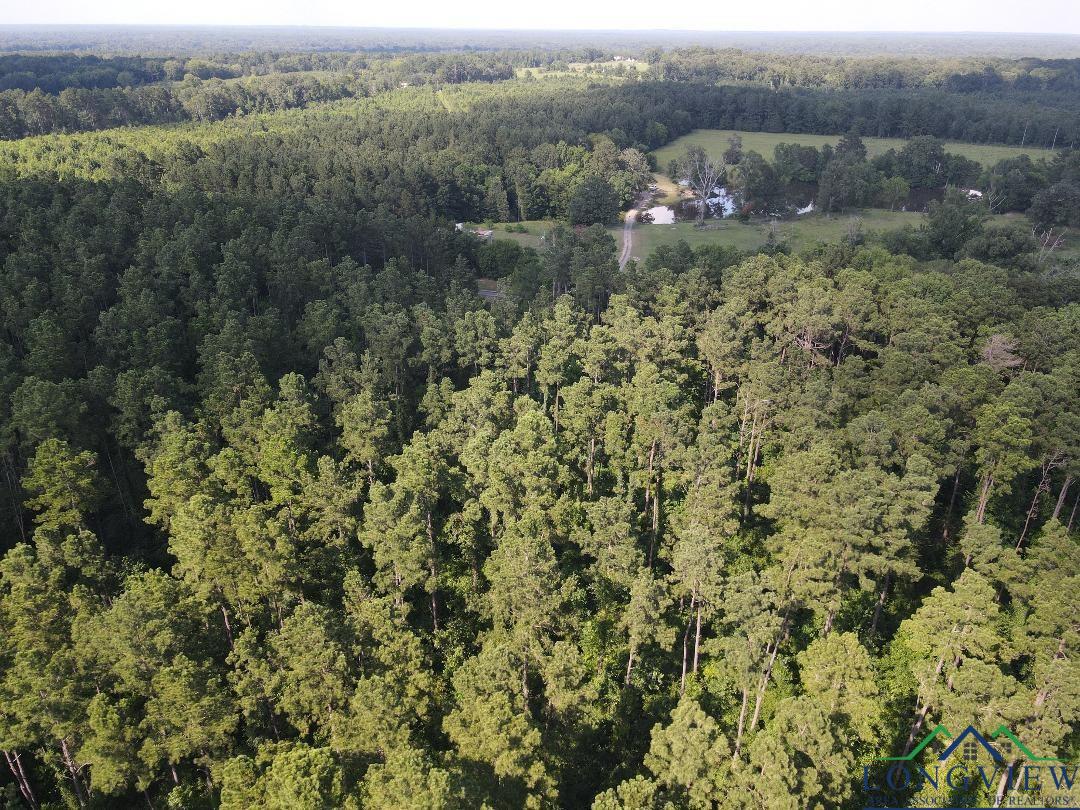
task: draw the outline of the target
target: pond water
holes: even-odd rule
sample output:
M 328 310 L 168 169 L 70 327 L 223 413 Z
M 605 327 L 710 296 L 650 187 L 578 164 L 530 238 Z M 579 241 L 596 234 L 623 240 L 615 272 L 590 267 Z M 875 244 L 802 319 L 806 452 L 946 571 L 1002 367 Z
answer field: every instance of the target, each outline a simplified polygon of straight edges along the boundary
M 670 206 L 654 206 L 643 212 L 642 220 L 650 222 L 654 224 L 673 224 L 675 221 L 675 210 Z

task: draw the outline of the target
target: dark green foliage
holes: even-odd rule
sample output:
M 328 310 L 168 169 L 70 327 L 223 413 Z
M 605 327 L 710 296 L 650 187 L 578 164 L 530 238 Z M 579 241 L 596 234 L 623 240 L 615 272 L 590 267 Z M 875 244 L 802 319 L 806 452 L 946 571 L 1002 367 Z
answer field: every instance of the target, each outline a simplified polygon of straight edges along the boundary
M 570 198 L 568 213 L 570 223 L 577 225 L 608 224 L 616 219 L 619 209 L 619 202 L 612 187 L 604 178 L 597 176 L 587 176 L 573 192 Z
M 1080 183 L 1068 180 L 1062 180 L 1034 195 L 1031 202 L 1030 215 L 1035 222 L 1043 226 L 1062 225 L 1074 227 L 1080 226 Z
M 813 92 L 568 80 L 378 90 L 374 98 L 174 130 L 154 128 L 5 144 L 0 169 L 0 521 L 0 721 L 4 798 L 39 806 L 337 807 L 858 808 L 861 764 L 902 749 L 910 728 L 1005 722 L 1027 730 L 1044 756 L 1075 757 L 1078 733 L 1076 480 L 1080 477 L 1080 321 L 1071 269 L 1022 225 L 985 225 L 987 205 L 953 192 L 933 204 L 925 225 L 885 241 L 870 234 L 793 257 L 675 244 L 619 271 L 615 240 L 601 224 L 546 230 L 540 251 L 457 231 L 455 221 L 537 213 L 608 222 L 649 177 L 642 146 L 730 117 L 798 115 L 816 127 L 850 131 L 850 98 L 815 109 Z M 776 168 L 745 151 L 729 173 L 745 198 L 769 204 L 777 183 L 818 178 L 831 210 L 886 192 L 854 133 L 836 150 L 778 150 Z M 441 86 L 499 70 L 495 57 L 446 54 L 389 59 L 382 78 L 418 73 Z M 1043 164 L 997 166 L 994 176 L 1019 201 L 1044 174 L 1051 190 L 1078 180 L 1074 154 Z M 897 180 L 941 184 L 969 166 L 930 170 L 941 145 L 929 138 L 894 156 Z M 191 58 L 159 69 L 217 74 L 233 62 Z M 292 56 L 297 73 L 335 66 L 335 55 Z M 90 64 L 59 56 L 51 67 L 74 82 Z M 657 56 L 650 71 L 670 70 L 692 55 Z M 477 277 L 500 281 L 494 300 L 477 296 Z M 226 83 L 263 72 L 251 56 Z

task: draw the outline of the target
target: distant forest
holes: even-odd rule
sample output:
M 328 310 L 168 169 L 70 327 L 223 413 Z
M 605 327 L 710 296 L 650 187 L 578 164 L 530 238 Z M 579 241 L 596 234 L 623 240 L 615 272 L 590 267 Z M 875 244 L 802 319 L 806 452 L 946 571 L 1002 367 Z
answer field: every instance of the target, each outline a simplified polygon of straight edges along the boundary
M 112 26 L 104 25 L 0 25 L 0 50 L 29 52 L 52 51 L 87 52 L 97 54 L 201 54 L 216 52 L 259 51 L 263 52 L 495 50 L 506 49 L 552 52 L 569 49 L 637 51 L 652 47 L 672 48 L 699 47 L 790 54 L 838 56 L 882 56 L 925 57 L 1080 58 L 1080 36 L 1064 34 L 827 32 L 815 33 L 769 32 L 641 31 L 519 31 L 305 27 Z

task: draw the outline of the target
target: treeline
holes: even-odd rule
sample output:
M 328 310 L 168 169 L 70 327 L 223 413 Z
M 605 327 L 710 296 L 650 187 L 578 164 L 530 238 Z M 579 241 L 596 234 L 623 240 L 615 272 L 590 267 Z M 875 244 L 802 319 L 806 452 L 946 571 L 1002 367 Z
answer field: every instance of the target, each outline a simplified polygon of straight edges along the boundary
M 647 50 L 643 56 L 650 64 L 650 77 L 660 81 L 682 81 L 727 84 L 737 82 L 760 83 L 779 89 L 785 87 L 858 90 L 935 88 L 951 92 L 992 94 L 1013 91 L 1028 93 L 1046 91 L 1076 94 L 1080 89 L 1080 59 L 1000 59 L 986 58 L 948 59 L 885 57 L 833 57 L 798 54 L 789 55 L 698 47 L 668 50 L 657 48 Z
M 955 78 L 932 81 L 933 71 L 924 61 L 852 60 L 782 57 L 734 52 L 711 57 L 726 71 L 723 75 L 677 66 L 685 52 L 652 53 L 651 81 L 642 83 L 634 71 L 606 79 L 627 85 L 621 92 L 637 103 L 666 104 L 655 95 L 671 96 L 676 105 L 694 117 L 694 125 L 755 131 L 833 133 L 857 130 L 861 135 L 905 137 L 928 135 L 960 141 L 1076 147 L 1080 124 L 1077 102 L 1077 60 L 1001 62 L 1016 74 L 997 87 L 974 88 L 957 66 L 941 66 L 942 75 Z M 327 83 L 350 95 L 375 93 L 406 84 L 454 85 L 469 82 L 505 81 L 513 77 L 515 67 L 560 65 L 568 54 L 532 51 L 475 54 L 429 53 L 384 57 L 349 54 L 283 54 L 268 61 L 196 58 L 160 62 L 170 78 L 190 76 L 207 82 L 85 90 L 70 87 L 64 98 L 34 91 L 12 90 L 0 94 L 0 137 L 12 138 L 57 131 L 75 131 L 106 126 L 204 120 L 191 111 L 213 109 L 216 116 L 325 100 Z M 221 83 L 212 81 L 246 72 L 259 73 L 270 70 L 269 74 Z M 981 77 L 994 66 L 967 66 Z M 706 58 L 710 51 L 694 51 L 686 58 Z M 671 129 L 674 122 L 649 115 Z M 292 99 L 284 99 L 285 88 L 292 88 Z
M 12 139 L 52 132 L 77 132 L 154 123 L 220 120 L 229 116 L 288 109 L 365 94 L 365 84 L 352 77 L 334 74 L 276 74 L 271 76 L 232 81 L 190 79 L 180 84 L 147 86 L 130 89 L 95 90 L 65 89 L 53 97 L 41 91 L 0 93 L 0 137 Z
M 54 95 L 67 88 L 84 89 L 106 89 L 137 86 L 165 81 L 179 81 L 189 76 L 204 80 L 237 78 L 275 73 L 310 72 L 333 72 L 354 73 L 377 66 L 391 73 L 436 75 L 441 70 L 473 76 L 456 81 L 484 80 L 483 72 L 500 63 L 547 64 L 561 56 L 547 52 L 522 55 L 516 52 L 478 54 L 458 53 L 428 53 L 389 56 L 383 53 L 335 52 L 279 53 L 259 51 L 233 54 L 207 54 L 195 56 L 128 56 L 0 54 L 0 90 L 41 90 Z
M 326 199 L 358 198 L 369 211 L 384 207 L 400 216 L 439 215 L 462 221 L 524 219 L 566 216 L 574 190 L 588 175 L 598 175 L 610 184 L 620 203 L 627 203 L 649 182 L 649 167 L 636 136 L 654 134 L 661 143 L 667 130 L 655 122 L 643 122 L 628 105 L 579 107 L 583 94 L 603 98 L 604 88 L 589 92 L 583 81 L 538 87 L 473 85 L 437 93 L 425 88 L 409 88 L 325 109 L 230 120 L 223 125 L 173 130 L 139 130 L 11 142 L 3 147 L 0 171 L 14 176 L 123 177 L 153 185 L 162 180 L 170 187 L 191 186 L 213 193 L 238 193 L 253 198 L 273 198 L 285 193 L 310 193 Z
M 590 133 L 603 133 L 619 148 L 634 147 L 645 152 L 697 127 L 820 133 L 848 132 L 908 138 L 923 135 L 960 140 L 1045 143 L 1066 147 L 1077 140 L 1079 113 L 1042 108 L 1021 109 L 932 94 L 877 93 L 840 95 L 802 91 L 773 92 L 751 87 L 719 88 L 667 83 L 591 83 L 587 77 L 447 86 L 436 99 L 430 89 L 411 87 L 325 107 L 231 120 L 226 127 L 111 132 L 100 135 L 31 139 L 0 145 L 4 170 L 24 177 L 41 173 L 102 178 L 126 171 L 132 176 L 159 175 L 165 164 L 181 166 L 198 153 L 180 145 L 183 141 L 201 149 L 224 140 L 249 140 L 255 148 L 262 133 L 276 132 L 298 153 L 324 152 L 323 160 L 304 160 L 297 170 L 307 187 L 335 183 L 334 172 L 352 162 L 346 156 L 330 159 L 342 149 L 403 148 L 414 142 L 476 153 L 476 161 L 498 167 L 507 195 L 528 196 L 528 183 L 518 183 L 512 170 L 514 149 L 532 150 L 543 144 L 587 145 Z M 223 182 L 253 190 L 269 187 L 249 173 L 240 173 Z M 392 112 L 398 120 L 389 131 L 375 117 Z M 526 219 L 529 206 L 510 203 L 511 212 Z M 558 171 L 559 163 L 548 158 L 546 167 Z
M 25 90 L 40 89 L 49 93 L 57 93 L 65 88 L 104 89 L 153 83 L 165 79 L 164 60 L 127 56 L 102 57 L 94 55 L 52 55 L 0 54 L 0 90 Z
M 895 210 L 917 200 L 917 210 L 934 212 L 953 211 L 958 205 L 934 207 L 942 195 L 970 205 L 963 205 L 976 220 L 993 214 L 1026 212 L 1031 226 L 1013 225 L 1001 232 L 1015 233 L 1000 245 L 1002 251 L 992 263 L 1010 267 L 1005 248 L 1024 254 L 1034 251 L 1037 238 L 1047 238 L 1056 250 L 1061 241 L 1050 236 L 1056 227 L 1080 225 L 1080 150 L 1058 150 L 1050 160 L 1021 155 L 985 167 L 961 155 L 948 153 L 943 140 L 926 135 L 913 138 L 901 147 L 870 158 L 860 135 L 850 131 L 835 144 L 818 147 L 795 143 L 777 143 L 771 161 L 752 150 L 744 151 L 741 136 L 733 133 L 724 152 L 707 155 L 719 172 L 717 181 L 735 198 L 738 216 L 791 213 L 793 193 L 805 202 L 807 190 L 814 191 L 813 208 L 826 212 L 877 206 Z M 704 150 L 692 147 L 684 157 L 672 159 L 664 169 L 671 178 L 684 178 L 694 175 L 692 161 L 696 153 L 704 156 Z M 933 252 L 910 243 L 896 251 L 926 258 Z M 952 222 L 960 244 L 966 238 L 959 222 Z M 949 258 L 957 258 L 956 249 L 945 252 Z
M 369 95 L 403 85 L 451 84 L 508 80 L 513 77 L 513 66 L 497 57 L 457 55 L 422 55 L 380 60 L 352 56 L 337 70 L 303 70 L 310 63 L 334 65 L 334 60 L 300 59 L 291 55 L 280 60 L 286 65 L 274 64 L 275 72 L 228 80 L 235 71 L 228 65 L 220 66 L 203 59 L 162 62 L 165 73 L 184 80 L 134 86 L 91 88 L 68 86 L 53 95 L 43 89 L 0 91 L 0 139 L 13 139 L 56 132 L 76 132 L 126 126 L 194 121 L 217 121 L 229 116 L 295 108 L 332 100 Z

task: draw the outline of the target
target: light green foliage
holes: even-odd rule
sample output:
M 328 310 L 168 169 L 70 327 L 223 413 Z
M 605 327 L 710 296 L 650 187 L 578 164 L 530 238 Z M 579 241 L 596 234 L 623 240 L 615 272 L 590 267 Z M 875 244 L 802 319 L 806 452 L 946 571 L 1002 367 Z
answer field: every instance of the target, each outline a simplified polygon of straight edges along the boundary
M 281 810 L 288 808 L 302 808 L 306 810 L 329 810 L 341 807 L 345 795 L 341 768 L 330 750 L 298 743 L 290 744 L 269 745 L 260 750 L 255 760 L 247 756 L 236 757 L 225 763 L 222 769 L 221 808 L 231 810 L 259 806 Z
M 375 465 L 385 457 L 390 437 L 391 414 L 385 403 L 376 399 L 370 391 L 361 391 L 343 402 L 337 418 L 341 431 L 341 443 L 346 452 L 348 460 L 361 467 L 366 468 L 369 483 L 374 483 Z
M 717 800 L 724 792 L 725 772 L 729 757 L 729 748 L 715 721 L 705 713 L 695 701 L 684 697 L 672 712 L 670 725 L 654 727 L 649 752 L 645 758 L 645 764 L 659 782 L 678 794 L 685 795 L 689 808 L 713 808 Z
M 452 777 L 447 771 L 432 766 L 421 751 L 413 749 L 407 749 L 390 754 L 385 764 L 377 764 L 370 767 L 365 776 L 361 801 L 363 806 L 377 810 L 390 810 L 401 807 L 422 808 L 426 810 L 439 810 L 456 806 L 461 799 L 455 792 Z
M 275 810 L 294 808 L 298 810 L 327 810 L 341 806 L 343 792 L 341 772 L 330 751 L 324 748 L 310 748 L 301 744 L 281 751 L 275 757 L 264 775 L 266 806 Z
M 824 712 L 837 727 L 854 731 L 865 744 L 874 744 L 880 731 L 880 709 L 876 676 L 870 656 L 854 634 L 844 632 L 813 641 L 798 657 L 802 689 L 807 699 Z
M 554 783 L 543 761 L 541 733 L 524 710 L 524 696 L 519 686 L 512 685 L 520 675 L 510 666 L 503 650 L 495 644 L 485 645 L 478 656 L 464 663 L 453 677 L 457 707 L 446 716 L 444 729 L 465 761 L 486 763 L 496 780 L 491 790 L 497 795 L 503 794 L 525 807 L 540 807 L 554 795 Z
M 23 487 L 32 494 L 25 505 L 36 512 L 35 523 L 46 530 L 69 530 L 83 527 L 85 518 L 95 507 L 100 497 L 100 487 L 95 469 L 95 456 L 88 451 L 75 453 L 67 443 L 56 439 L 49 439 L 39 445 L 23 480 Z
M 379 573 L 377 581 L 384 592 L 396 594 L 400 604 L 403 592 L 416 585 L 425 585 L 428 591 L 434 592 L 438 551 L 435 544 L 434 514 L 447 473 L 437 445 L 422 435 L 405 447 L 402 454 L 390 460 L 396 476 L 392 487 L 378 483 L 373 484 L 363 532 L 363 542 L 372 549 Z

